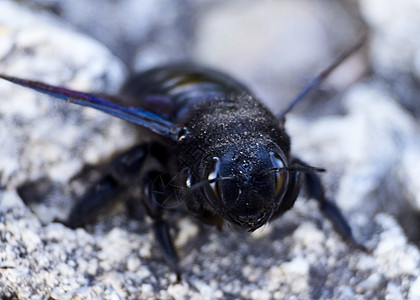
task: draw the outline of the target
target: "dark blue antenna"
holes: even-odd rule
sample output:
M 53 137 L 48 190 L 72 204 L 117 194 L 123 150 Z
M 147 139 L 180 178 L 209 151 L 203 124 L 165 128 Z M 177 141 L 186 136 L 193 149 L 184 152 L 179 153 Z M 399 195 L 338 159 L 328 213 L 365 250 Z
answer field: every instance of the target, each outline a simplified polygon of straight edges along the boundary
M 292 110 L 299 102 L 307 96 L 309 92 L 318 87 L 330 74 L 333 71 L 346 59 L 362 47 L 366 41 L 366 37 L 363 37 L 359 42 L 335 60 L 329 67 L 324 70 L 308 84 L 296 98 L 288 105 L 284 111 L 277 116 L 278 120 L 283 120 L 286 114 Z

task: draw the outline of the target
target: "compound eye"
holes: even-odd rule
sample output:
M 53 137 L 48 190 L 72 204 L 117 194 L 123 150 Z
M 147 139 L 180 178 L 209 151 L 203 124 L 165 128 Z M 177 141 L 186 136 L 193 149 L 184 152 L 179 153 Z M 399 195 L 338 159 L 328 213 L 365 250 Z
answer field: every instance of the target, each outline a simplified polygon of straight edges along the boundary
M 220 183 L 217 178 L 220 178 L 220 160 L 218 157 L 214 157 L 213 156 L 212 161 L 209 165 L 207 172 L 207 179 L 209 183 L 208 186 L 209 188 L 205 190 L 211 190 L 212 195 L 216 200 L 221 201 L 222 194 L 221 191 Z M 210 196 L 206 191 L 207 197 L 209 197 Z
M 275 190 L 274 194 L 276 197 L 280 195 L 280 193 L 285 189 L 283 189 L 285 181 L 286 181 L 286 176 L 285 172 L 276 172 L 275 186 Z
M 270 154 L 272 162 L 275 168 L 279 168 L 278 169 L 275 173 L 275 181 L 274 196 L 277 197 L 283 193 L 287 184 L 287 171 L 285 170 L 281 170 L 285 168 L 285 164 L 284 164 L 282 159 L 279 154 L 272 152 Z

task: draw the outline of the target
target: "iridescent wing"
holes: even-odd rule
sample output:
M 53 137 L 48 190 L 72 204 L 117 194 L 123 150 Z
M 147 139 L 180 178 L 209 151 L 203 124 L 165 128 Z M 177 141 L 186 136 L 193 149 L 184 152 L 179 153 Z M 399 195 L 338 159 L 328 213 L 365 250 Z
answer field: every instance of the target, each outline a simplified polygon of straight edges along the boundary
M 104 96 L 96 96 L 92 94 L 80 92 L 61 87 L 50 85 L 40 82 L 18 78 L 2 74 L 0 74 L 0 78 L 1 78 L 16 84 L 33 89 L 39 92 L 47 94 L 70 103 L 74 103 L 80 105 L 90 107 L 104 112 L 132 123 L 137 124 L 151 131 L 167 138 L 176 139 L 176 129 L 173 123 L 168 121 L 153 113 L 136 107 L 126 107 L 115 104 Z

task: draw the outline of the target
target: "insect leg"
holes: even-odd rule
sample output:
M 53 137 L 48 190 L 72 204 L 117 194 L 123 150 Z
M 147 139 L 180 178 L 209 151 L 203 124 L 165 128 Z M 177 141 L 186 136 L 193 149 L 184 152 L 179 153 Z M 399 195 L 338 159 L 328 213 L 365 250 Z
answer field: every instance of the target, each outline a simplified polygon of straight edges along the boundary
M 166 164 L 167 151 L 165 147 L 157 143 L 150 143 L 135 146 L 114 159 L 112 165 L 112 173 L 114 178 L 118 178 L 120 184 L 129 187 L 135 184 L 142 187 L 143 192 L 140 196 L 142 204 L 153 221 L 153 228 L 156 239 L 170 268 L 176 273 L 179 282 L 181 271 L 178 265 L 178 257 L 169 232 L 169 226 L 167 222 L 164 218 L 164 213 L 166 201 L 173 199 L 174 193 L 169 184 L 170 180 L 170 176 L 164 174 L 160 171 Z M 151 158 L 155 159 L 154 163 Z
M 121 199 L 122 194 L 127 190 L 129 185 L 138 181 L 145 160 L 152 147 L 148 144 L 141 144 L 133 147 L 115 157 L 107 167 L 105 173 L 78 201 L 73 208 L 65 224 L 72 228 L 80 227 L 88 223 L 92 223 L 100 214 L 109 209 L 117 202 Z
M 340 234 L 343 239 L 353 247 L 366 251 L 366 248 L 354 238 L 351 227 L 342 213 L 340 209 L 332 200 L 328 199 L 325 195 L 325 191 L 319 176 L 315 173 L 305 173 L 304 175 L 306 184 L 308 191 L 310 197 L 316 199 L 320 206 L 322 213 L 330 220 L 333 225 L 334 229 Z
M 65 222 L 65 225 L 71 228 L 75 228 L 80 227 L 95 221 L 97 217 L 111 207 L 112 207 L 121 192 L 121 186 L 110 176 L 108 175 L 103 177 L 92 186 L 78 201 L 72 209 L 69 216 Z
M 163 252 L 164 257 L 170 267 L 176 274 L 179 282 L 181 273 L 178 263 L 178 257 L 169 232 L 169 228 L 168 224 L 164 218 L 164 207 L 167 200 L 172 199 L 173 191 L 168 184 L 170 180 L 169 176 L 162 174 L 161 170 L 165 168 L 167 153 L 165 147 L 157 143 L 148 143 L 135 146 L 115 157 L 109 165 L 107 174 L 100 179 L 79 201 L 72 210 L 70 215 L 66 224 L 70 227 L 75 228 L 83 225 L 94 220 L 103 211 L 111 206 L 119 200 L 127 190 L 142 190 L 134 196 L 142 201 L 133 201 L 127 204 L 135 205 L 137 210 L 139 205 L 143 205 L 147 213 L 153 219 L 153 227 L 156 239 Z M 133 207 L 130 210 L 130 215 L 136 215 L 132 211 Z
M 176 274 L 178 283 L 181 279 L 181 270 L 178 264 L 179 260 L 169 231 L 169 226 L 163 215 L 166 201 L 173 196 L 173 191 L 168 184 L 170 178 L 157 172 L 151 172 L 145 176 L 145 187 L 143 201 L 149 216 L 152 218 L 155 237 L 163 253 L 163 255 L 167 263 Z

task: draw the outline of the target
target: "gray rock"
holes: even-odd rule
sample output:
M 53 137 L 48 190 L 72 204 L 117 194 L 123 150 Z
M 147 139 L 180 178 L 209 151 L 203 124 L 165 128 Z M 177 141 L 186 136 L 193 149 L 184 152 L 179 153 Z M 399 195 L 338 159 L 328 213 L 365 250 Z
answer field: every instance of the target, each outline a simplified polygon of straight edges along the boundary
M 408 235 L 417 241 L 420 233 L 418 222 L 419 200 L 418 176 L 416 176 L 418 160 L 420 149 L 418 143 L 420 137 L 418 120 L 420 109 L 419 94 L 420 90 L 418 86 L 419 78 L 418 59 L 420 51 L 420 18 L 420 6 L 416 1 L 412 1 L 396 4 L 391 1 L 380 2 L 374 0 L 360 1 L 361 12 L 370 29 L 369 58 L 376 76 L 376 80 L 382 82 L 381 87 L 393 95 L 394 99 L 404 105 L 410 113 L 417 119 L 413 129 L 416 133 L 410 138 L 402 141 L 399 160 L 395 162 L 391 176 L 387 182 L 387 186 L 392 186 L 394 190 L 388 192 L 394 199 L 387 204 L 400 221 Z M 408 115 L 406 119 L 411 119 Z
M 410 204 L 411 208 L 416 210 L 416 211 L 420 212 L 420 194 L 418 193 L 420 190 L 419 182 L 420 174 L 420 146 L 418 142 L 413 142 L 404 149 L 401 160 L 400 167 L 398 171 L 399 178 L 401 183 L 404 187 L 403 191 L 411 205 Z M 416 141 L 420 140 L 417 137 Z
M 94 164 L 108 157 L 116 148 L 127 147 L 133 142 L 134 131 L 126 123 L 92 110 L 82 108 L 75 106 L 68 110 L 68 104 L 50 100 L 16 86 L 1 82 L 0 96 L 3 100 L 0 104 L 1 119 L 0 136 L 2 143 L 2 156 L 0 162 L 0 181 L 2 186 L 14 188 L 29 180 L 35 180 L 41 177 L 46 177 L 55 182 L 63 184 L 78 172 L 85 162 Z M 1 41 L 1 71 L 7 74 L 40 80 L 53 84 L 62 84 L 80 90 L 95 90 L 103 92 L 115 93 L 125 77 L 126 70 L 122 63 L 97 42 L 67 29 L 61 22 L 47 14 L 34 15 L 34 13 L 9 1 L 3 1 L 1 5 L 0 22 L 2 30 Z
M 319 211 L 315 202 L 300 198 L 293 209 L 280 219 L 252 234 L 225 229 L 221 232 L 205 226 L 186 216 L 175 214 L 170 219 L 177 225 L 173 232 L 184 272 L 184 280 L 179 285 L 162 259 L 146 220 L 142 223 L 128 219 L 121 208 L 86 229 L 72 230 L 50 220 L 56 217 L 64 217 L 81 187 L 68 182 L 86 162 L 93 164 L 105 159 L 115 151 L 129 146 L 135 139 L 132 127 L 116 119 L 91 110 L 60 103 L 8 83 L 0 82 L 0 138 L 2 144 L 0 170 L 0 296 L 13 298 L 94 299 L 223 299 L 227 298 L 266 299 L 420 298 L 420 253 L 399 224 L 401 218 L 395 211 L 409 201 L 415 202 L 420 193 L 415 174 L 418 152 L 418 121 L 398 104 L 398 95 L 383 86 L 379 71 L 375 76 L 349 88 L 344 95 L 340 112 L 309 119 L 299 114 L 289 114 L 286 125 L 292 137 L 294 153 L 316 166 L 326 167 L 328 171 L 323 177 L 329 196 L 335 199 L 353 226 L 356 236 L 372 250 L 370 254 L 350 249 L 338 236 Z M 318 73 L 313 68 L 326 66 L 334 55 L 352 43 L 358 26 L 341 6 L 329 3 L 320 9 L 310 2 L 298 2 L 298 9 L 285 4 L 262 1 L 243 6 L 234 1 L 223 1 L 205 5 L 197 13 L 197 38 L 189 41 L 196 59 L 219 66 L 233 66 L 265 98 L 262 91 L 282 79 L 274 75 L 281 70 L 303 84 L 302 76 Z M 48 13 L 29 10 L 10 1 L 1 1 L 0 6 L 0 71 L 79 89 L 115 93 L 125 76 L 125 67 L 102 46 L 77 32 Z M 241 58 L 234 42 L 227 48 L 214 46 L 218 28 L 227 28 L 218 38 L 236 37 L 239 46 L 241 40 L 235 28 L 221 26 L 230 22 L 244 24 L 250 19 L 266 28 L 259 18 L 274 18 L 274 39 L 277 27 L 280 31 L 294 19 L 276 15 L 286 12 L 303 22 L 299 16 L 307 13 L 309 24 L 301 24 L 302 28 L 308 28 L 316 57 L 299 71 L 293 71 L 277 53 L 301 51 L 290 44 L 282 51 L 281 40 L 270 41 L 247 30 L 251 40 L 266 43 L 252 55 L 254 49 L 245 49 Z M 25 205 L 16 190 L 21 184 L 36 179 L 35 185 L 53 192 L 49 204 Z M 346 86 L 360 75 L 356 67 L 367 63 L 359 56 L 328 81 L 336 88 Z M 164 45 L 158 39 L 143 51 L 139 47 L 140 67 L 165 59 Z M 318 14 L 327 20 L 342 19 L 349 31 L 338 28 L 332 40 L 324 36 L 322 24 L 315 25 Z M 97 6 L 93 16 L 81 10 L 80 20 L 96 20 L 101 13 Z M 125 13 L 114 5 L 116 23 L 123 24 Z M 144 11 L 157 12 L 164 1 L 158 1 L 154 7 L 151 1 Z M 151 27 L 151 18 L 139 20 L 139 28 Z M 173 45 L 182 44 L 186 37 L 178 32 L 182 37 L 173 36 Z M 66 2 L 48 0 L 56 5 L 71 6 Z M 273 53 L 264 52 L 270 45 L 278 47 Z M 334 39 L 341 36 L 346 40 L 334 45 Z M 320 57 L 327 62 L 314 67 Z M 274 78 L 271 83 L 264 83 L 263 77 Z M 292 90 L 280 98 L 291 99 Z M 78 14 L 76 8 L 64 15 Z M 178 56 L 178 49 L 166 57 Z M 254 73 L 248 73 L 243 59 Z M 275 94 L 280 85 L 266 94 Z M 221 25 L 214 20 L 224 20 Z
M 420 91 L 418 84 L 420 77 L 419 67 L 420 39 L 420 26 L 419 22 L 420 10 L 420 4 L 416 1 L 406 1 L 402 3 L 398 3 L 391 1 L 385 1 L 370 0 L 366 1 L 359 1 L 362 14 L 369 26 L 371 38 L 370 47 L 370 60 L 375 71 L 382 79 L 388 83 L 399 96 L 399 101 L 409 109 L 414 115 L 419 116 L 420 110 L 420 103 L 418 100 L 418 95 Z

